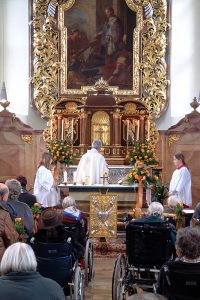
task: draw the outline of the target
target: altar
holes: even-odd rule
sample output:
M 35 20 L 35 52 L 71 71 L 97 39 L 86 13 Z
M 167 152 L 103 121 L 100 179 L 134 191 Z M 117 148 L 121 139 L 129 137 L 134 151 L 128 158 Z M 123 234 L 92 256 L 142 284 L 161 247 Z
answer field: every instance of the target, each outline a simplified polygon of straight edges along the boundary
M 60 184 L 58 187 L 59 194 L 61 201 L 65 197 L 69 195 L 73 197 L 76 201 L 77 206 L 84 212 L 89 213 L 90 203 L 90 195 L 95 193 L 106 194 L 106 195 L 117 194 L 118 196 L 117 210 L 117 214 L 127 213 L 129 212 L 133 213 L 133 210 L 135 207 L 137 199 L 137 193 L 138 189 L 137 184 L 133 185 L 107 184 L 109 185 L 96 184 L 91 186 L 87 185 Z
M 90 237 L 117 237 L 117 227 L 118 221 L 121 221 L 128 213 L 133 215 L 136 204 L 138 192 L 138 186 L 137 184 L 130 186 L 131 185 L 110 184 L 78 185 L 70 184 L 66 185 L 61 183 L 58 187 L 59 194 L 61 201 L 65 197 L 69 195 L 73 197 L 76 201 L 76 206 L 84 213 L 88 216 L 90 232 Z

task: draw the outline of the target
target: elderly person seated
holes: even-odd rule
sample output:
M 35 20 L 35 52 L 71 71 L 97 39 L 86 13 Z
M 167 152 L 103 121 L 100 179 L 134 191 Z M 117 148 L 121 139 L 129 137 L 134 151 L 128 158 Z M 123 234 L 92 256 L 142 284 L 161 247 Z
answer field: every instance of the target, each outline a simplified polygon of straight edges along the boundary
M 15 217 L 20 218 L 22 218 L 24 223 L 26 238 L 28 238 L 32 233 L 34 224 L 34 220 L 32 212 L 30 208 L 27 204 L 24 203 L 19 201 L 18 199 L 21 192 L 21 186 L 20 182 L 15 179 L 10 179 L 5 182 L 9 190 L 9 194 L 7 203 L 11 206 L 16 213 L 18 215 Z
M 18 239 L 18 235 L 16 231 L 15 230 L 14 225 L 12 221 L 9 213 L 6 209 L 4 204 L 6 204 L 8 197 L 9 192 L 8 188 L 5 184 L 1 183 L 0 184 L 0 261 L 6 248 L 17 241 Z
M 175 295 L 168 295 L 168 291 L 169 285 L 176 287 L 176 283 L 169 281 L 170 275 L 170 271 L 172 267 L 176 267 L 178 270 L 178 280 L 180 283 L 180 288 L 186 289 L 185 291 L 193 289 L 198 292 L 197 298 L 191 294 L 191 298 L 184 294 L 185 298 L 177 298 L 180 299 L 199 299 L 199 293 L 200 289 L 199 282 L 199 278 L 197 279 L 198 283 L 198 287 L 195 283 L 194 280 L 196 277 L 195 271 L 197 269 L 200 276 L 200 234 L 199 230 L 195 228 L 186 227 L 178 230 L 176 242 L 175 247 L 176 247 L 177 257 L 175 261 L 168 261 L 161 269 L 156 287 L 157 293 L 170 297 L 167 299 L 173 300 L 177 299 Z M 185 270 L 187 270 L 187 265 L 189 268 L 188 279 L 186 280 L 186 284 L 187 285 L 183 286 L 184 282 L 181 282 L 183 279 L 182 275 Z M 193 271 L 190 269 L 194 266 L 196 266 L 195 270 L 193 268 Z M 193 278 L 191 277 L 193 273 Z
M 183 206 L 183 204 L 180 198 L 179 198 L 175 195 L 171 195 L 173 196 L 169 196 L 167 200 L 167 207 L 165 207 L 164 212 L 167 213 L 172 213 L 173 215 L 175 207 L 179 204 L 179 205 Z
M 42 212 L 41 217 L 40 224 L 40 228 L 36 234 L 35 233 L 34 238 L 40 242 L 47 243 L 57 243 L 64 242 L 68 239 L 69 235 L 66 232 L 57 213 L 58 212 L 54 209 L 47 209 Z
M 21 190 L 21 194 L 20 194 L 18 199 L 19 201 L 27 204 L 30 208 L 37 202 L 36 197 L 36 196 L 29 193 L 26 188 L 27 184 L 27 180 L 26 177 L 20 175 L 15 179 L 18 180 L 20 183 L 22 188 Z
M 40 299 L 47 300 L 51 299 L 64 300 L 65 298 L 62 288 L 54 281 L 48 278 L 43 277 L 36 271 L 37 267 L 37 263 L 36 258 L 33 251 L 29 245 L 24 243 L 18 242 L 8 247 L 5 252 L 1 261 L 0 270 L 2 276 L 0 278 L 0 299 L 11 299 L 20 300 L 25 299 L 36 300 Z
M 147 216 L 140 218 L 134 220 L 133 222 L 150 223 L 162 223 L 165 221 L 163 217 L 164 208 L 163 207 L 161 203 L 157 202 L 153 202 L 149 205 L 148 209 L 148 213 Z M 170 237 L 171 235 L 172 244 L 175 244 L 176 236 L 176 230 L 173 224 L 169 224 L 171 228 L 171 232 Z
M 76 256 L 80 259 L 84 255 L 86 243 L 87 223 L 87 219 L 85 215 L 75 206 L 75 199 L 70 196 L 64 198 L 62 204 L 63 208 L 62 217 L 62 222 L 67 230 L 71 231 L 75 246 L 78 252 L 77 252 Z

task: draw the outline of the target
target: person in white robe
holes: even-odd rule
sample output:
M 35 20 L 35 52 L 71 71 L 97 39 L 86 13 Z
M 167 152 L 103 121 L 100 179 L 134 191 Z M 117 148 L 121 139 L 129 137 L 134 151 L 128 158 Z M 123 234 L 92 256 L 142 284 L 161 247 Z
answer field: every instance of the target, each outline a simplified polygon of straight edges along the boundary
M 176 169 L 173 173 L 170 183 L 169 191 L 169 195 L 176 194 L 183 203 L 185 207 L 187 207 L 191 206 L 192 202 L 191 182 L 191 175 L 185 163 L 183 154 L 182 153 L 178 153 L 174 155 L 173 160 Z
M 59 203 L 59 198 L 56 189 L 53 176 L 51 171 L 49 170 L 50 166 L 51 158 L 51 154 L 47 152 L 42 154 L 42 160 L 40 166 L 37 171 L 35 180 L 34 185 L 34 195 L 36 196 L 37 200 L 41 205 L 44 208 L 57 206 Z
M 104 157 L 104 156 L 99 153 L 100 150 L 102 146 L 102 142 L 99 140 L 94 140 L 92 144 L 92 149 L 87 151 L 82 157 L 79 163 L 77 168 L 76 181 L 79 185 L 84 183 L 89 185 L 98 184 L 102 184 L 103 180 L 101 177 L 105 176 L 106 173 L 108 176 L 108 166 Z

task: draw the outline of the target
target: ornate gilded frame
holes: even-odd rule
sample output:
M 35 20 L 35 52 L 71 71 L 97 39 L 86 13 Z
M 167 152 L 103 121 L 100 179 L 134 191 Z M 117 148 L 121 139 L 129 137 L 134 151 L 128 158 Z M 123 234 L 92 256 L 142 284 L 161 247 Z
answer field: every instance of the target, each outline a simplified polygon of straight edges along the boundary
M 168 64 L 168 48 L 167 37 L 169 26 L 169 17 L 168 13 L 170 0 L 124 0 L 129 8 L 137 12 L 137 25 L 135 29 L 134 36 L 133 55 L 134 65 L 133 88 L 130 90 L 123 90 L 116 87 L 110 87 L 113 93 L 118 99 L 118 104 L 131 99 L 135 99 L 146 103 L 148 109 L 153 118 L 158 118 L 166 108 L 168 104 L 168 91 L 169 83 L 167 62 Z M 32 42 L 32 69 L 30 78 L 32 101 L 43 117 L 51 118 L 52 108 L 60 101 L 69 98 L 69 101 L 83 100 L 86 95 L 88 90 L 92 90 L 94 86 L 82 86 L 80 90 L 66 89 L 65 75 L 66 67 L 66 39 L 67 29 L 63 27 L 63 11 L 73 6 L 76 0 L 52 0 L 51 2 L 58 6 L 57 12 L 54 17 L 46 17 L 49 0 L 30 0 L 32 12 L 31 22 Z

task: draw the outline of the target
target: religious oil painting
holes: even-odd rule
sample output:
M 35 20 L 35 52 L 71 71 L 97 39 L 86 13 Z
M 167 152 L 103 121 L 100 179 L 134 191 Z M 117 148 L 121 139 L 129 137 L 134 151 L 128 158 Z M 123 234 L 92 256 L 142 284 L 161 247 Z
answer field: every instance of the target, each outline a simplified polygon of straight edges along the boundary
M 65 42 L 63 49 L 65 53 L 64 61 L 65 69 L 64 75 L 65 89 L 79 89 L 83 86 L 93 86 L 98 79 L 102 78 L 107 81 L 110 86 L 116 86 L 122 90 L 133 90 L 134 62 L 134 33 L 137 23 L 136 12 L 129 8 L 125 0 L 97 0 L 76 0 L 73 5 L 68 8 L 63 4 L 61 18 L 65 18 L 61 22 L 66 34 L 63 35 Z

